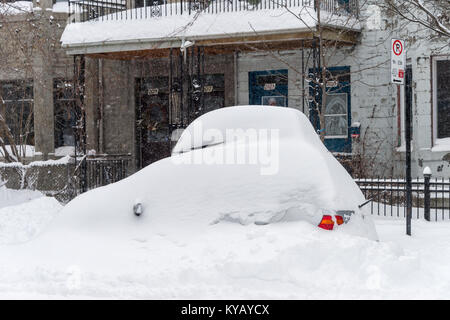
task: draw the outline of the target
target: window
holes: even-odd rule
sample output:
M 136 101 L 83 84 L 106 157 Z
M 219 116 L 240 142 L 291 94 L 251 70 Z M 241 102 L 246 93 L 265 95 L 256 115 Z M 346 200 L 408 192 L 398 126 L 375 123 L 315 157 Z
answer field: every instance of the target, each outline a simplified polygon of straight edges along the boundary
M 76 138 L 75 135 L 77 123 L 80 118 L 80 113 L 76 106 L 73 88 L 73 84 L 71 81 L 60 79 L 54 79 L 54 138 L 55 148 L 67 146 L 75 146 L 75 142 Z
M 33 88 L 32 81 L 28 80 L 18 80 L 14 81 L 10 81 L 0 82 L 0 113 L 4 119 L 7 126 L 16 145 L 34 145 L 33 100 Z M 0 130 L 5 129 L 0 126 Z M 7 144 L 11 144 L 10 140 Z
M 433 62 L 433 96 L 434 112 L 433 110 L 434 118 L 434 134 L 437 139 L 450 138 L 450 55 L 445 57 L 434 57 Z
M 348 115 L 347 110 L 348 108 L 347 93 L 341 93 L 337 94 L 327 94 L 325 111 L 324 115 L 325 121 L 325 138 L 347 138 L 348 134 Z

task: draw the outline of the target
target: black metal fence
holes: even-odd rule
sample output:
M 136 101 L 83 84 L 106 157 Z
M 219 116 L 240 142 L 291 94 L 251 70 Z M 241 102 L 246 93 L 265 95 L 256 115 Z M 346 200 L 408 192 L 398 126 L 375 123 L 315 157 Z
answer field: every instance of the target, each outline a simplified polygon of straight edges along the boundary
M 77 163 L 74 176 L 74 186 L 75 192 L 74 196 L 81 193 L 122 180 L 123 179 L 130 175 L 130 171 L 131 155 L 104 155 L 106 156 L 84 157 Z
M 316 9 L 320 5 L 321 10 L 341 15 L 349 15 L 358 16 L 359 9 L 358 0 L 130 0 L 68 0 L 69 11 L 71 15 L 70 22 L 82 22 L 92 20 L 100 21 L 117 20 L 130 20 L 154 18 L 166 16 L 187 15 L 196 14 L 200 12 L 211 14 L 215 14 L 229 12 L 267 10 L 283 8 L 308 7 Z M 298 14 L 297 9 L 294 13 Z
M 389 217 L 402 218 L 406 216 L 406 181 L 402 179 L 372 178 L 374 179 L 357 179 L 355 180 L 358 185 L 367 199 L 372 200 L 365 206 L 369 207 L 372 214 L 384 217 Z M 450 219 L 450 179 L 438 178 L 415 178 L 412 183 L 412 194 L 413 206 L 412 219 L 428 218 L 433 221 Z

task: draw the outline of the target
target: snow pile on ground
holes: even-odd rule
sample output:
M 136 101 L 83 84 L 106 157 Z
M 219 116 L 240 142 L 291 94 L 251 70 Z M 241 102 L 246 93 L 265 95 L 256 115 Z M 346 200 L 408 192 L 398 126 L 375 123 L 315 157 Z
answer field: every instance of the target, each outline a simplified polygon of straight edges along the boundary
M 246 140 L 226 141 L 226 143 L 175 155 L 152 164 L 122 181 L 82 194 L 64 207 L 63 214 L 50 230 L 65 233 L 67 238 L 71 232 L 99 235 L 98 237 L 111 236 L 103 231 L 117 230 L 117 236 L 126 235 L 125 227 L 137 234 L 147 235 L 149 229 L 161 232 L 178 234 L 180 229 L 187 229 L 191 233 L 202 232 L 212 224 L 232 221 L 247 224 L 255 223 L 262 224 L 289 221 L 305 220 L 317 226 L 325 213 L 333 216 L 333 210 L 353 210 L 355 214 L 345 229 L 350 232 L 376 239 L 376 233 L 368 218 L 363 219 L 357 206 L 365 201 L 362 193 L 345 170 L 323 145 L 306 116 L 294 109 L 278 107 L 250 106 L 224 108 L 211 112 L 199 118 L 187 128 L 174 150 L 182 149 L 189 131 L 195 139 L 197 125 L 201 125 L 204 131 L 200 132 L 201 137 L 212 129 L 219 133 L 227 128 L 252 129 L 260 135 L 253 143 Z M 243 162 L 208 162 L 223 154 L 226 158 L 230 155 L 236 159 L 241 154 L 248 155 L 253 151 L 271 155 L 269 161 Z M 136 203 L 141 203 L 144 212 L 139 218 L 134 215 L 133 208 Z
M 69 13 L 69 8 L 68 1 L 57 1 L 57 2 L 53 4 L 53 6 L 52 11 L 54 12 L 65 13 Z M 74 11 L 74 8 L 72 6 L 71 13 L 75 12 Z
M 2 181 L 0 181 L 0 209 L 8 206 L 12 206 L 21 204 L 44 196 L 40 191 L 27 190 L 17 190 L 9 189 L 4 186 Z
M 37 154 L 35 151 L 35 147 L 30 145 L 19 145 L 17 146 L 18 152 L 22 157 L 33 157 Z M 75 152 L 74 147 L 72 146 L 63 146 L 61 147 L 55 148 L 55 153 L 53 154 L 57 157 L 63 157 L 68 155 L 73 156 Z M 7 152 L 10 156 L 14 156 L 10 145 L 6 145 L 5 147 Z M 0 158 L 4 157 L 4 150 L 0 148 Z
M 61 147 L 55 148 L 55 156 L 57 157 L 61 157 L 69 155 L 70 156 L 74 156 L 75 154 L 75 147 L 71 146 L 65 146 Z
M 19 155 L 23 157 L 33 157 L 35 154 L 35 150 L 34 146 L 30 145 L 17 145 L 16 147 Z M 6 152 L 11 156 L 13 157 L 13 154 L 12 149 L 10 145 L 5 145 Z M 3 157 L 4 157 L 5 153 L 4 155 L 5 150 L 2 148 L 0 148 L 0 158 Z
M 329 231 L 318 228 L 316 218 L 322 216 L 323 210 L 355 208 L 362 198 L 361 192 L 345 171 L 323 146 L 305 116 L 295 110 L 284 108 L 248 106 L 222 109 L 200 117 L 205 129 L 214 128 L 219 134 L 233 122 L 234 127 L 279 129 L 279 171 L 274 175 L 261 175 L 261 165 L 243 164 L 230 165 L 179 163 L 196 156 L 210 159 L 234 146 L 248 148 L 255 145 L 244 140 L 232 141 L 215 136 L 196 138 L 187 143 L 188 133 L 196 134 L 193 126 L 184 131 L 174 157 L 156 162 L 124 180 L 80 195 L 58 213 L 60 207 L 50 198 L 40 198 L 0 209 L 0 298 L 67 298 L 236 299 L 319 298 L 324 299 L 397 298 L 450 298 L 450 274 L 446 270 L 450 260 L 450 222 L 429 223 L 415 219 L 412 224 L 413 238 L 406 237 L 404 220 L 376 220 L 380 241 L 371 241 L 370 219 L 358 213 L 346 224 Z M 133 206 L 139 202 L 145 210 L 141 216 L 134 215 Z M 217 144 L 187 152 L 189 146 L 204 147 L 209 141 Z M 268 140 L 261 139 L 257 146 Z
M 107 242 L 98 241 L 95 237 L 88 238 L 80 234 L 77 246 L 69 245 L 64 237 L 54 237 L 55 246 L 50 249 L 37 239 L 20 246 L 2 246 L 0 252 L 0 298 L 138 298 L 161 299 L 316 299 L 406 299 L 410 298 L 421 299 L 450 298 L 450 275 L 447 271 L 450 260 L 450 222 L 428 223 L 421 221 L 413 221 L 413 237 L 406 237 L 404 220 L 376 220 L 381 242 L 377 242 L 338 231 L 324 231 L 305 222 L 281 223 L 262 226 L 250 225 L 245 226 L 229 223 L 213 225 L 201 234 L 184 235 L 184 230 L 180 229 L 180 235 L 170 235 L 149 229 L 147 234 L 124 239 L 120 237 L 120 230 L 116 231 L 117 239 L 112 238 Z
M 0 244 L 15 244 L 28 241 L 38 235 L 55 217 L 62 207 L 56 199 L 48 197 L 37 191 L 27 190 L 12 190 L 2 186 L 0 189 Z
M 37 236 L 55 217 L 62 207 L 56 199 L 49 197 L 42 197 L 19 205 L 6 207 L 0 209 L 0 244 L 15 244 L 25 242 L 30 240 Z
M 16 2 L 4 3 L 0 3 L 0 14 L 3 15 L 13 15 L 32 12 L 33 8 L 33 2 L 27 1 L 14 1 Z

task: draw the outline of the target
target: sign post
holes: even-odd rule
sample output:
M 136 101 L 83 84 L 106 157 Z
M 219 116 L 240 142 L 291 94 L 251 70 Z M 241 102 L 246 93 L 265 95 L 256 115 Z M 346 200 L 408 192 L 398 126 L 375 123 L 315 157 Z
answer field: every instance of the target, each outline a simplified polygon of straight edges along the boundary
M 410 106 L 405 106 L 405 132 L 406 154 L 406 234 L 411 236 L 411 230 L 412 208 L 412 189 L 411 166 L 411 110 Z
M 412 203 L 412 189 L 411 166 L 411 116 L 412 118 L 411 110 L 411 106 L 405 104 L 405 110 L 404 121 L 405 126 L 406 162 L 406 234 L 411 236 Z M 405 41 L 398 39 L 392 39 L 391 54 L 391 80 L 393 84 L 396 84 L 399 92 L 402 87 L 405 83 L 406 57 Z
M 405 76 L 406 60 L 406 52 L 403 40 L 396 39 L 392 39 L 391 54 L 391 77 L 392 83 L 399 85 L 404 85 Z

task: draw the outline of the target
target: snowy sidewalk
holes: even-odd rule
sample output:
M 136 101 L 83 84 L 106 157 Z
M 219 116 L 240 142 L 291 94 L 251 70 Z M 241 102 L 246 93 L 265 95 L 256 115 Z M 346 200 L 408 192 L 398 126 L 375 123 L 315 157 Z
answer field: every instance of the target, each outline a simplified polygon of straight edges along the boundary
M 405 236 L 404 220 L 389 220 L 375 219 L 381 242 L 375 242 L 339 232 L 326 232 L 305 222 L 281 223 L 264 226 L 241 226 L 229 223 L 214 225 L 204 234 L 193 236 L 188 240 L 184 237 L 175 238 L 162 234 L 151 234 L 146 238 L 137 238 L 124 241 L 119 240 L 101 244 L 92 239 L 80 239 L 79 246 L 84 249 L 77 252 L 68 252 L 66 257 L 37 254 L 31 240 L 28 250 L 33 250 L 34 255 L 10 258 L 12 253 L 21 246 L 2 247 L 0 251 L 0 298 L 139 298 L 162 299 L 182 298 L 215 299 L 243 298 L 250 299 L 334 299 L 347 298 L 351 299 L 450 298 L 450 274 L 447 267 L 450 262 L 450 222 L 435 222 L 413 221 L 413 237 Z

